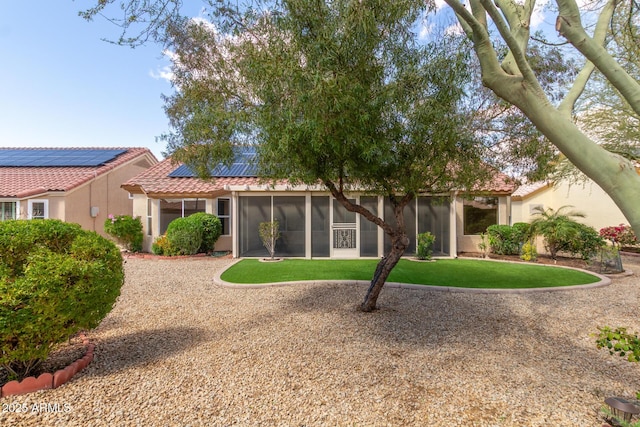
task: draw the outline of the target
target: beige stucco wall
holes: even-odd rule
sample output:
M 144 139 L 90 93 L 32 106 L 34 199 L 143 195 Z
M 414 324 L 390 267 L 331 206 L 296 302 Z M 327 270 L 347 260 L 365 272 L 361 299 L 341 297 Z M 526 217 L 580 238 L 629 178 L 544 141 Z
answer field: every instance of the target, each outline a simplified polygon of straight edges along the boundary
M 48 200 L 48 217 L 52 219 L 58 219 L 68 222 L 78 223 L 85 229 L 105 235 L 103 224 L 109 214 L 118 215 L 131 215 L 133 211 L 133 203 L 129 196 L 128 192 L 120 188 L 121 184 L 145 170 L 155 163 L 152 157 L 148 154 L 140 157 L 67 192 L 58 192 L 39 195 L 29 199 L 23 199 L 19 201 L 19 217 L 27 219 L 28 215 L 29 200 Z M 99 211 L 96 217 L 91 217 L 91 207 L 96 207 Z
M 593 227 L 597 230 L 607 226 L 617 225 L 622 223 L 629 224 L 620 210 L 609 196 L 593 181 L 589 181 L 584 184 L 575 184 L 571 185 L 565 182 L 553 187 L 542 190 L 523 200 L 513 200 L 512 205 L 512 223 L 519 222 L 530 222 L 533 207 L 540 206 L 545 209 L 550 208 L 557 209 L 566 205 L 573 206 L 572 210 L 584 213 L 587 217 L 578 219 L 578 221 Z
M 133 200 L 133 214 L 141 217 L 143 224 L 143 231 L 144 235 L 143 244 L 143 251 L 148 252 L 152 252 L 152 245 L 156 238 L 160 237 L 160 199 L 154 198 L 149 198 L 144 194 L 135 194 Z M 232 237 L 230 236 L 221 236 L 216 243 L 214 250 L 219 251 L 232 251 Z M 205 212 L 212 214 L 216 214 L 216 209 L 217 198 L 206 198 L 205 201 Z M 148 207 L 147 203 L 151 204 L 150 208 L 152 213 L 150 224 L 150 232 L 149 229 L 149 222 L 147 217 Z M 224 198 L 230 198 L 230 195 L 223 195 Z M 181 197 L 175 197 L 176 199 Z
M 480 235 L 464 235 L 463 198 L 457 197 L 454 202 L 455 207 L 457 246 L 457 252 L 479 252 L 478 244 L 482 241 Z M 508 224 L 510 219 L 509 216 L 509 209 L 510 197 L 506 196 L 498 197 L 498 224 Z
M 152 160 L 144 156 L 104 174 L 77 188 L 67 193 L 64 221 L 79 223 L 83 228 L 94 231 L 104 235 L 104 222 L 110 214 L 116 215 L 133 215 L 133 200 L 129 198 L 129 193 L 120 188 L 121 184 L 142 172 L 153 164 Z M 96 217 L 91 216 L 91 207 L 98 208 L 98 213 Z

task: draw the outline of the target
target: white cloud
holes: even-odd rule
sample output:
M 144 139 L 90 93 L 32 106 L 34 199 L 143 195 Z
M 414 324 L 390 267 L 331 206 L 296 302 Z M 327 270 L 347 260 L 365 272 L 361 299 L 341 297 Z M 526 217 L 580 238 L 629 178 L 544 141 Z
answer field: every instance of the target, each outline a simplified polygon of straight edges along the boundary
M 162 67 L 155 70 L 150 70 L 149 75 L 153 78 L 157 80 L 165 80 L 171 83 L 174 79 L 174 74 L 172 70 L 170 65 L 166 65 Z M 177 59 L 177 55 L 173 52 L 165 49 L 162 53 L 171 63 L 176 63 Z
M 173 81 L 174 74 L 169 66 L 165 66 L 161 68 L 156 70 L 150 70 L 149 75 L 153 78 L 157 80 L 165 80 L 169 82 Z
M 541 0 L 536 2 L 531 18 L 530 23 L 530 28 L 534 30 L 538 29 L 543 23 L 545 19 L 546 8 L 550 0 Z

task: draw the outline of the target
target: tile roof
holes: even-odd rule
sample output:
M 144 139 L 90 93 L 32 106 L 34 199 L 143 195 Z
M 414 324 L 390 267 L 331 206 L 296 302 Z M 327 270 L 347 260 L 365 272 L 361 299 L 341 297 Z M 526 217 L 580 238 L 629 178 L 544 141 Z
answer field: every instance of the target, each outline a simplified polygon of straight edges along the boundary
M 231 177 L 217 178 L 211 181 L 188 177 L 171 177 L 168 175 L 182 164 L 174 164 L 169 157 L 124 183 L 121 187 L 131 192 L 143 192 L 147 194 L 158 195 L 208 195 L 223 190 L 226 185 L 236 185 L 255 184 L 259 183 L 259 179 L 254 177 Z
M 24 198 L 52 191 L 69 191 L 95 178 L 135 159 L 147 154 L 155 159 L 148 148 L 133 148 L 121 147 L 125 152 L 103 165 L 94 167 L 87 166 L 77 167 L 0 167 L 0 197 L 15 198 Z M 12 150 L 16 148 L 0 148 L 0 158 L 3 150 Z M 58 148 L 60 149 L 69 150 L 69 148 Z M 72 148 L 80 150 L 86 148 Z M 25 151 L 31 148 L 24 148 Z
M 225 191 L 225 186 L 232 186 L 257 185 L 262 183 L 262 179 L 255 177 L 218 177 L 210 181 L 197 178 L 180 176 L 169 176 L 172 172 L 181 167 L 183 163 L 172 163 L 171 159 L 167 158 L 124 183 L 121 187 L 133 193 L 145 193 L 151 195 L 173 195 L 177 196 L 184 195 L 198 196 L 203 195 L 210 195 Z M 513 179 L 506 175 L 496 171 L 494 178 L 488 185 L 483 185 L 473 189 L 472 192 L 486 192 L 506 194 L 511 194 L 515 189 L 517 185 Z
M 536 182 L 524 184 L 520 186 L 513 192 L 512 196 L 514 197 L 523 198 L 528 196 L 544 188 L 552 186 L 550 182 L 542 181 Z
M 490 182 L 481 184 L 473 188 L 472 192 L 485 192 L 507 194 L 512 194 L 517 187 L 518 186 L 515 180 L 507 175 L 498 171 L 494 171 L 492 179 Z

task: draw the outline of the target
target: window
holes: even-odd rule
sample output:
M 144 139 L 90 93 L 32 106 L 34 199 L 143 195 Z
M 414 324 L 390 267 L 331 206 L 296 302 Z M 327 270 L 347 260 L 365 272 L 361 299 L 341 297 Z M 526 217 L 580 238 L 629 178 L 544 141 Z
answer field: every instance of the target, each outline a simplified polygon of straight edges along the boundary
M 185 217 L 197 212 L 205 212 L 206 203 L 205 199 L 160 199 L 160 233 L 163 234 L 167 231 L 168 224 L 176 218 Z
M 16 211 L 17 211 L 16 207 L 17 203 L 15 202 L 0 202 L 0 221 L 16 219 Z
M 219 198 L 217 201 L 217 216 L 221 222 L 222 228 L 222 235 L 231 235 L 231 227 L 230 220 L 231 222 L 230 211 L 231 206 L 230 199 L 226 198 Z
M 48 200 L 28 200 L 28 219 L 44 219 L 48 218 Z
M 306 208 L 304 196 L 248 196 L 239 198 L 238 215 L 239 249 L 241 257 L 268 256 L 259 235 L 259 223 L 275 220 L 279 222 L 280 237 L 276 245 L 276 256 L 291 256 L 300 257 L 305 256 L 305 212 Z
M 147 231 L 147 235 L 150 236 L 152 235 L 152 201 L 151 199 L 147 199 L 147 226 L 146 224 Z
M 464 200 L 463 205 L 464 227 L 464 235 L 476 235 L 486 232 L 487 227 L 498 223 L 498 199 L 495 197 L 475 197 L 472 199 Z
M 450 202 L 448 198 L 444 197 L 418 197 L 418 233 L 431 232 L 436 238 L 433 248 L 435 255 L 450 255 Z
M 360 244 L 361 242 L 360 253 L 361 256 L 374 257 L 378 256 L 378 226 L 372 222 L 361 217 L 360 226 Z M 377 215 L 378 207 L 378 197 L 366 196 L 362 196 L 360 199 L 360 204 L 375 215 Z

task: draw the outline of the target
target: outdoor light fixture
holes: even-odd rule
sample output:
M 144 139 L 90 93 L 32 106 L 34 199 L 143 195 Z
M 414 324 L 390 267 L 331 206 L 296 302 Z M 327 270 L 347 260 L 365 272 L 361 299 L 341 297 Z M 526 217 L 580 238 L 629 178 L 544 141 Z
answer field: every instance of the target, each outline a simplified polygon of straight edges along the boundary
M 611 412 L 613 416 L 613 422 L 620 421 L 630 422 L 634 414 L 640 414 L 640 409 L 636 406 L 623 398 L 617 397 L 610 397 L 605 400 L 605 403 L 611 408 Z

